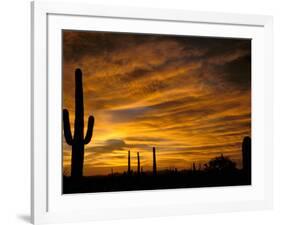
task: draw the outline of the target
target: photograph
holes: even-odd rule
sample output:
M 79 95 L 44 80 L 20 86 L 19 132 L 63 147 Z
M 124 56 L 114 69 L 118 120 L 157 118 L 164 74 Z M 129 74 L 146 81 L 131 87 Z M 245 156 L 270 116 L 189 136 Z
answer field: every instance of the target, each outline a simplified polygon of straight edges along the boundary
M 251 39 L 243 38 L 215 37 L 168 34 L 134 33 L 103 31 L 62 30 L 62 102 L 61 111 L 62 115 L 61 148 L 57 150 L 62 152 L 62 194 L 71 194 L 105 192 L 158 190 L 169 189 L 251 185 L 252 162 L 251 137 L 251 96 L 252 66 Z

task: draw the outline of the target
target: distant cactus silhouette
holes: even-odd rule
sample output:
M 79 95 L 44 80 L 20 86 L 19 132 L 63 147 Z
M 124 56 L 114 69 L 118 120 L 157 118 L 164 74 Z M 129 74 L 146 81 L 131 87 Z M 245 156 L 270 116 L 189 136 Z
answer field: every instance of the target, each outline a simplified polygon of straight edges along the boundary
M 193 161 L 192 167 L 192 169 L 195 173 L 196 169 L 196 166 L 194 162 Z
M 69 117 L 69 113 L 67 109 L 63 109 L 63 118 L 64 134 L 66 143 L 72 146 L 71 170 L 71 177 L 76 178 L 83 177 L 84 150 L 84 146 L 90 142 L 92 137 L 93 130 L 94 124 L 94 117 L 89 115 L 88 123 L 88 127 L 85 138 L 84 135 L 84 112 L 83 95 L 82 72 L 80 69 L 76 69 L 75 74 L 75 113 L 74 132 L 74 136 L 72 136 L 70 125 Z
M 242 144 L 242 152 L 243 160 L 242 158 L 243 170 L 244 172 L 249 178 L 251 174 L 251 139 L 248 135 L 247 137 L 244 137 Z
M 130 155 L 130 149 L 128 152 L 128 175 L 132 174 L 131 173 L 131 168 Z
M 139 152 L 137 152 L 137 159 L 138 163 L 137 172 L 139 176 L 140 174 L 140 159 Z
M 155 177 L 157 173 L 156 158 L 156 150 L 154 146 L 153 149 L 153 174 Z

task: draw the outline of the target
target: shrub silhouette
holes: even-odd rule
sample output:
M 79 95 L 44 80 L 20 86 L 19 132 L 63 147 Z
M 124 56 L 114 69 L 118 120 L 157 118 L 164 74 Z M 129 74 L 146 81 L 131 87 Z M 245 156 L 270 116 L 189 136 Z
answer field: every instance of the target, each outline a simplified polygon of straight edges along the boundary
M 72 146 L 71 170 L 71 178 L 79 178 L 83 176 L 84 151 L 84 145 L 88 144 L 91 140 L 93 131 L 94 123 L 94 117 L 89 115 L 88 123 L 88 127 L 85 138 L 84 135 L 84 112 L 83 95 L 82 76 L 82 72 L 80 69 L 76 69 L 75 74 L 75 112 L 74 131 L 74 135 L 73 137 L 70 128 L 69 113 L 67 109 L 63 109 L 63 120 L 64 134 L 66 143 Z
M 205 164 L 205 170 L 209 171 L 210 172 L 231 172 L 235 170 L 236 168 L 236 163 L 232 161 L 227 157 L 224 157 L 222 154 L 220 157 L 216 157 L 212 159 L 207 163 L 209 164 Z

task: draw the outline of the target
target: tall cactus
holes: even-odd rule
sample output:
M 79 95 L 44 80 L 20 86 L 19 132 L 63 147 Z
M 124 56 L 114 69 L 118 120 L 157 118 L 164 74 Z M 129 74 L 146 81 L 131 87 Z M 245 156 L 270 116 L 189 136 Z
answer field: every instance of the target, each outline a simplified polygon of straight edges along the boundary
M 154 146 L 153 149 L 153 174 L 155 177 L 157 172 L 156 169 L 157 171 L 156 167 L 157 169 L 156 164 L 156 150 Z
M 85 138 L 84 135 L 84 111 L 83 96 L 82 73 L 81 69 L 76 69 L 75 72 L 75 112 L 74 131 L 74 135 L 73 137 L 70 128 L 69 113 L 67 109 L 63 109 L 63 116 L 64 134 L 66 143 L 72 146 L 71 170 L 71 177 L 75 178 L 79 178 L 83 176 L 84 151 L 84 146 L 90 142 L 92 137 L 93 130 L 94 124 L 94 117 L 89 115 L 88 122 L 88 127 Z
M 243 170 L 245 174 L 246 174 L 248 178 L 250 178 L 251 172 L 251 139 L 248 135 L 247 137 L 244 137 L 242 144 L 242 158 Z
M 140 174 L 140 159 L 139 152 L 137 152 L 137 159 L 138 163 L 137 172 L 139 176 Z
M 194 171 L 196 171 L 196 166 L 194 162 L 193 161 L 192 167 L 192 171 L 196 172 Z
M 128 152 L 128 175 L 132 174 L 131 173 L 131 168 L 130 155 L 130 149 Z

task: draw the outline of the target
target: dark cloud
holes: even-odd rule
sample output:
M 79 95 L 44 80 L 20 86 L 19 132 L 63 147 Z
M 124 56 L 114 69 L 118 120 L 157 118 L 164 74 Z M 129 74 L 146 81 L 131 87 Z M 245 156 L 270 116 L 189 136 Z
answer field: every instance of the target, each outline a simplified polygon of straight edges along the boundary
M 209 121 L 210 122 L 233 122 L 238 121 L 239 123 L 242 119 L 243 121 L 245 120 L 250 120 L 251 116 L 250 112 L 245 114 L 234 115 L 230 115 L 219 117 Z
M 223 66 L 221 66 L 221 70 L 226 81 L 227 81 L 233 84 L 237 87 L 241 87 L 249 89 L 251 85 L 251 55 L 247 55 L 227 63 Z
M 146 144 L 127 144 L 124 140 L 116 139 L 108 139 L 110 140 L 106 140 L 104 145 L 99 145 L 87 148 L 87 152 L 92 152 L 104 154 L 105 153 L 109 153 L 113 152 L 117 150 L 130 150 L 130 148 L 144 148 L 148 149 L 152 148 L 152 147 Z
M 115 150 L 122 150 L 127 147 L 126 143 L 122 140 L 116 139 L 108 139 L 110 140 L 106 140 L 104 145 L 96 146 L 88 148 L 87 149 L 88 152 L 92 152 L 91 151 L 99 153 L 98 152 L 104 153 L 111 152 L 113 152 Z
M 208 150 L 203 152 L 205 152 L 205 154 L 209 154 L 209 151 L 213 150 L 224 149 L 230 148 L 233 147 L 241 146 L 241 142 L 236 142 L 234 143 L 225 143 L 221 144 L 207 145 L 197 146 L 189 147 L 187 152 L 186 150 L 186 152 L 187 154 L 192 152 L 197 151 L 201 154 L 202 154 L 201 150 Z
M 100 32 L 96 31 L 92 32 L 88 31 L 84 32 L 78 32 L 65 30 L 63 33 L 64 51 L 64 58 L 67 60 L 75 60 L 86 55 L 94 56 L 102 54 L 103 55 L 110 55 L 114 51 L 123 51 L 127 48 L 146 42 L 150 42 L 168 39 L 164 36 L 152 36 L 144 34 L 134 34 L 118 32 L 115 33 L 111 32 Z M 124 64 L 127 62 L 124 60 L 118 60 L 114 62 L 120 64 Z
M 150 137 L 138 137 L 130 136 L 132 137 L 127 137 L 126 140 L 130 141 L 145 142 L 156 142 L 167 141 L 169 140 L 164 138 Z
M 135 119 L 141 115 L 145 114 L 149 109 L 150 108 L 144 107 L 137 107 L 132 109 L 114 110 L 109 110 L 108 113 L 113 115 L 113 118 L 114 122 L 119 123 L 126 121 L 134 120 Z

